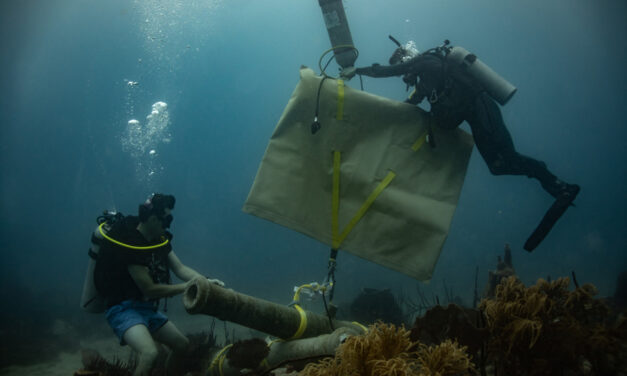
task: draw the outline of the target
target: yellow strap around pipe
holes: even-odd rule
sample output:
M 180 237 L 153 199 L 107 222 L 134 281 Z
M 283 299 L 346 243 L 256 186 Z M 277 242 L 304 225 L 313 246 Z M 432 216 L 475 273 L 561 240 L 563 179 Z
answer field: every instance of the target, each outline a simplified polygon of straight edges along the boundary
M 296 332 L 290 339 L 291 340 L 300 338 L 305 331 L 307 326 L 307 319 L 306 312 L 297 304 L 293 306 L 296 308 L 300 315 L 300 322 L 299 327 Z
M 364 332 L 364 333 L 368 333 L 368 328 L 360 323 L 356 321 L 353 321 L 352 323 L 361 328 Z
M 344 97 L 344 81 L 340 79 L 337 80 L 338 90 L 338 98 L 337 109 L 336 120 L 341 120 L 343 119 Z
M 226 351 L 232 347 L 234 345 L 230 344 L 221 349 L 221 350 L 213 359 L 209 367 L 209 372 L 211 375 L 215 375 L 214 368 L 217 364 L 218 366 L 218 375 L 223 376 L 223 368 L 222 370 L 224 360 L 226 356 Z

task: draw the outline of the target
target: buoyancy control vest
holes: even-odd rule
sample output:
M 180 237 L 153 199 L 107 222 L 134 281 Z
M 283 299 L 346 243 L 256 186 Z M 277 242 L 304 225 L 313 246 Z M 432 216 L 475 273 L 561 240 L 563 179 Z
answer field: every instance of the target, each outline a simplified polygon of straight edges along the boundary
M 81 306 L 85 311 L 95 313 L 103 312 L 109 307 L 128 299 L 143 299 L 143 295 L 128 272 L 128 265 L 142 265 L 147 267 L 154 283 L 170 284 L 170 275 L 167 263 L 167 257 L 171 249 L 170 240 L 172 236 L 169 232 L 156 244 L 150 244 L 136 229 L 140 219 L 134 216 L 125 217 L 120 214 L 114 216 L 108 216 L 109 221 L 99 218 L 99 224 L 92 234 L 88 265 L 81 302 Z

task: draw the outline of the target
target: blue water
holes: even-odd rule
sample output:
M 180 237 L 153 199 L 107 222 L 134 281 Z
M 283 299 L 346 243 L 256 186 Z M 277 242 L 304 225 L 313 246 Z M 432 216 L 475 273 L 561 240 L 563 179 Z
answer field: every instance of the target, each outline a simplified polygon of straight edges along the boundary
M 46 316 L 76 317 L 94 218 L 106 208 L 132 213 L 151 191 L 173 193 L 177 199 L 173 228 L 175 251 L 185 263 L 239 291 L 288 304 L 293 286 L 325 277 L 328 247 L 300 234 L 241 212 L 268 140 L 297 81 L 301 63 L 317 69 L 318 56 L 330 46 L 317 0 L 131 1 L 27 0 L 0 4 L 0 169 L 0 271 L 3 302 L 15 301 L 15 312 L 31 312 L 42 303 L 51 308 Z M 512 245 L 515 269 L 526 284 L 539 278 L 567 276 L 574 270 L 580 283 L 595 283 L 602 296 L 613 295 L 617 274 L 627 268 L 627 177 L 627 73 L 627 3 L 621 0 L 475 1 L 346 0 L 345 6 L 355 44 L 360 52 L 357 66 L 385 63 L 395 46 L 386 38 L 390 33 L 403 42 L 414 39 L 420 51 L 441 44 L 445 38 L 470 50 L 518 87 L 518 92 L 502 111 L 519 152 L 544 160 L 556 175 L 583 188 L 578 198 L 540 247 L 530 254 L 521 247 L 553 200 L 536 181 L 523 177 L 491 175 L 478 153 L 474 150 L 453 224 L 430 285 L 423 287 L 441 295 L 443 282 L 469 303 L 473 293 L 475 266 L 479 266 L 479 285 L 482 289 L 506 242 Z M 340 252 L 336 301 L 348 301 L 363 287 L 414 291 L 415 280 Z M 127 122 L 132 119 L 145 123 L 154 102 L 167 102 L 168 127 L 153 146 L 154 158 L 134 157 L 128 147 Z M 365 79 L 365 90 L 402 101 L 406 94 L 401 79 Z M 360 87 L 355 79 L 348 85 Z

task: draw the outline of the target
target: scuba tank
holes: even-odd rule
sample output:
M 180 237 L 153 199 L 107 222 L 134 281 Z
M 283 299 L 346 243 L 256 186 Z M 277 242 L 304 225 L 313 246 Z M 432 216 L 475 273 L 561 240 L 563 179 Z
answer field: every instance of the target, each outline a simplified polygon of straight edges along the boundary
M 99 244 L 92 242 L 91 246 L 88 252 L 89 258 L 80 304 L 83 310 L 90 313 L 101 313 L 105 311 L 107 307 L 105 299 L 97 291 L 94 280 L 94 275 L 98 254 L 100 248 Z M 92 236 L 99 240 L 103 240 L 98 227 L 94 231 Z
M 94 280 L 94 274 L 100 248 L 100 244 L 104 239 L 99 228 L 102 224 L 106 222 L 104 230 L 108 231 L 113 223 L 123 218 L 123 214 L 113 211 L 105 211 L 102 216 L 97 217 L 98 226 L 95 229 L 92 235 L 91 247 L 88 252 L 89 258 L 80 304 L 83 310 L 90 313 L 103 313 L 107 308 L 106 299 L 98 293 Z
M 354 66 L 354 63 L 357 57 L 345 12 L 341 0 L 318 0 L 322 11 L 324 20 L 333 49 L 336 62 L 344 69 Z
M 458 65 L 465 71 L 469 73 L 478 83 L 482 85 L 490 96 L 502 105 L 505 105 L 518 89 L 510 83 L 471 53 L 462 47 L 456 46 L 450 49 L 446 56 L 446 60 Z

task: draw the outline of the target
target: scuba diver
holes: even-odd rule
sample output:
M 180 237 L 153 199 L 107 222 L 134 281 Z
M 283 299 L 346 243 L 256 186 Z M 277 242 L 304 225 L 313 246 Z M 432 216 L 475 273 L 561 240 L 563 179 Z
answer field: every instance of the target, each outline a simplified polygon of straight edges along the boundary
M 89 254 L 91 258 L 82 298 L 81 305 L 87 312 L 106 312 L 107 321 L 123 345 L 128 344 L 139 355 L 134 375 L 148 375 L 158 353 L 156 341 L 164 344 L 172 350 L 166 364 L 168 374 L 182 374 L 182 361 L 190 342 L 163 313 L 158 311 L 159 299 L 174 296 L 184 292 L 191 280 L 204 277 L 195 270 L 183 264 L 174 252 L 171 245 L 172 234 L 167 230 L 172 222 L 175 196 L 153 193 L 139 208 L 138 216 L 123 216 L 119 213 L 107 213 L 98 219 L 99 225 L 93 233 Z M 170 284 L 170 270 L 185 283 Z M 223 287 L 224 282 L 214 279 L 208 280 Z
M 505 125 L 499 108 L 495 100 L 504 106 L 517 89 L 493 71 L 474 55 L 460 47 L 450 47 L 448 39 L 440 46 L 419 54 L 411 42 L 404 46 L 391 36 L 388 37 L 398 46 L 389 60 L 389 66 L 382 66 L 378 64 L 356 69 L 355 74 L 373 77 L 401 76 L 408 88 L 414 88 L 405 102 L 417 105 L 426 98 L 430 105 L 429 114 L 436 125 L 445 129 L 454 129 L 464 121 L 468 123 L 479 152 L 493 175 L 523 175 L 537 179 L 545 190 L 556 199 L 536 229 L 526 242 L 524 248 L 529 251 L 535 249 L 574 200 L 581 188 L 575 184 L 569 184 L 558 178 L 548 170 L 545 163 L 521 154 L 516 151 L 511 137 Z M 431 135 L 429 142 L 434 148 L 437 141 Z

